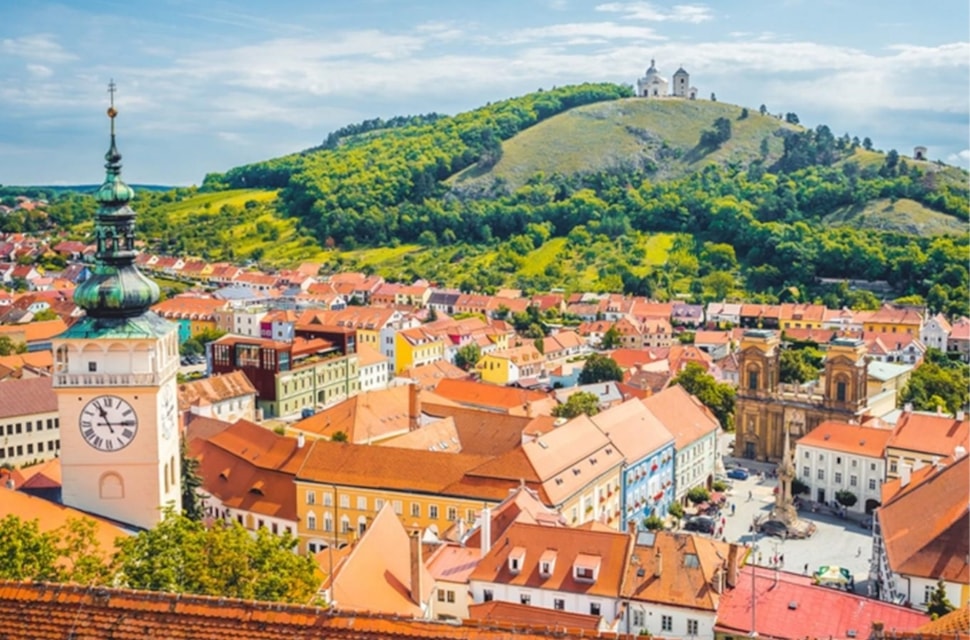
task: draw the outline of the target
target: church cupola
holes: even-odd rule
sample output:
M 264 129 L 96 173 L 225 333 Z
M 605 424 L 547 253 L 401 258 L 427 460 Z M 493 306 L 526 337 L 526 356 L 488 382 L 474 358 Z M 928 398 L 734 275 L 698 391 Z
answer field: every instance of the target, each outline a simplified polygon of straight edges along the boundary
M 110 120 L 110 147 L 105 156 L 106 177 L 95 196 L 99 206 L 95 218 L 96 255 L 93 275 L 75 290 L 74 301 L 93 318 L 126 318 L 144 314 L 159 298 L 159 288 L 155 283 L 138 271 L 134 264 L 136 256 L 134 226 L 136 213 L 129 205 L 134 196 L 134 190 L 121 180 L 121 155 L 116 146 L 115 119 L 118 113 L 114 105 L 115 85 L 113 81 L 109 85 L 111 103 L 107 113 Z

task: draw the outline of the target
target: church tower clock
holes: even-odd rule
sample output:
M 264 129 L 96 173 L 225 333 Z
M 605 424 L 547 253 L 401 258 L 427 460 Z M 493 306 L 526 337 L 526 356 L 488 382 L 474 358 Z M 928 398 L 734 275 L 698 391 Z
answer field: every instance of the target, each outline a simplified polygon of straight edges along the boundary
M 105 156 L 106 179 L 95 195 L 99 206 L 95 218 L 96 254 L 92 277 L 75 289 L 74 300 L 87 314 L 53 342 L 55 358 L 54 388 L 58 398 L 61 426 L 62 502 L 67 505 L 138 527 L 151 528 L 162 519 L 164 505 L 178 506 L 181 498 L 180 452 L 176 404 L 176 374 L 179 361 L 177 327 L 148 309 L 159 299 L 159 287 L 135 268 L 135 212 L 130 206 L 134 193 L 121 179 L 121 157 L 115 142 L 114 82 L 109 85 L 110 148 Z

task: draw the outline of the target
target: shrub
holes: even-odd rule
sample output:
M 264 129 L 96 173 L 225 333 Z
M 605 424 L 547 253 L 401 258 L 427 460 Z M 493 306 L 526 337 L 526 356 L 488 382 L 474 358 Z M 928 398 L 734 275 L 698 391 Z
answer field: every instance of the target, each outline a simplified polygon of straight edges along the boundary
M 708 501 L 710 497 L 708 490 L 702 486 L 696 486 L 689 490 L 687 496 L 689 501 L 693 504 L 697 504 Z

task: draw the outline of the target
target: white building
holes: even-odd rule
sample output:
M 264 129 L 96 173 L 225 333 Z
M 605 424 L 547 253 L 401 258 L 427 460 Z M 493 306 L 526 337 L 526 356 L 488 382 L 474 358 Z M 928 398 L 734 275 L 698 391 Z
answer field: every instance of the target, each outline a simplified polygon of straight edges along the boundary
M 716 418 L 693 396 L 688 393 L 679 385 L 675 385 L 647 398 L 642 401 L 675 438 L 675 500 L 684 501 L 689 490 L 697 485 L 711 489 L 715 471 L 718 435 L 720 426 Z
M 892 434 L 892 429 L 869 427 L 827 420 L 797 441 L 795 449 L 796 476 L 810 488 L 810 498 L 822 503 L 832 503 L 838 491 L 850 491 L 858 500 L 848 510 L 857 513 L 870 513 L 880 504 L 886 466 L 884 455 L 887 443 Z
M 233 308 L 232 333 L 249 337 L 257 338 L 261 338 L 261 326 L 262 320 L 268 313 L 267 307 L 263 305 L 253 305 L 249 306 Z
M 0 383 L 0 397 L 4 398 L 0 404 L 0 464 L 10 464 L 16 467 L 57 457 L 60 446 L 60 432 L 57 397 L 52 389 L 52 382 L 50 377 L 39 377 L 10 380 Z
M 945 353 L 947 349 L 947 342 L 951 329 L 951 325 L 941 313 L 927 319 L 924 323 L 920 333 L 920 341 L 928 348 L 935 348 Z
M 365 343 L 357 346 L 358 364 L 358 369 L 360 380 L 360 392 L 385 389 L 387 388 L 391 377 L 392 369 L 391 359 Z
M 190 414 L 213 418 L 230 423 L 241 420 L 256 421 L 257 415 L 256 390 L 243 371 L 238 370 L 228 373 L 214 375 L 210 377 L 179 384 L 178 393 L 179 411 L 183 414 Z
M 696 87 L 691 87 L 689 74 L 682 66 L 673 74 L 673 86 L 671 90 L 667 79 L 661 76 L 655 64 L 655 60 L 651 59 L 650 67 L 646 70 L 645 75 L 637 80 L 637 95 L 641 97 L 654 98 L 670 97 L 670 96 L 688 99 L 696 99 L 697 93 Z

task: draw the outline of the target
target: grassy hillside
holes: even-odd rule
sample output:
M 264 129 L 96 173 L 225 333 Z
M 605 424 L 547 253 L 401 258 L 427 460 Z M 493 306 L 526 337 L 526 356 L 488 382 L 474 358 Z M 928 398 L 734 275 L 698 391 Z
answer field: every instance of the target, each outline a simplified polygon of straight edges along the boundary
M 865 204 L 841 208 L 823 218 L 824 223 L 836 226 L 847 226 L 859 229 L 867 229 L 896 232 L 913 235 L 928 236 L 935 236 L 947 234 L 966 234 L 967 230 L 965 223 L 951 216 L 934 211 L 917 202 L 905 198 L 894 201 L 886 198 L 872 201 Z
M 742 107 L 721 102 L 629 98 L 575 108 L 539 123 L 504 142 L 502 159 L 488 171 L 474 165 L 452 177 L 448 184 L 457 187 L 480 188 L 497 180 L 505 181 L 513 191 L 536 173 L 553 174 L 589 173 L 605 169 L 656 166 L 655 179 L 671 179 L 696 171 L 711 163 L 724 164 L 734 162 L 744 165 L 761 158 L 761 141 L 767 139 L 769 151 L 765 161 L 770 164 L 782 154 L 783 142 L 778 131 L 801 129 L 770 116 L 763 116 L 751 108 L 747 118 L 740 119 Z M 721 148 L 709 153 L 698 147 L 702 131 L 712 128 L 714 121 L 722 116 L 732 122 L 732 137 Z

